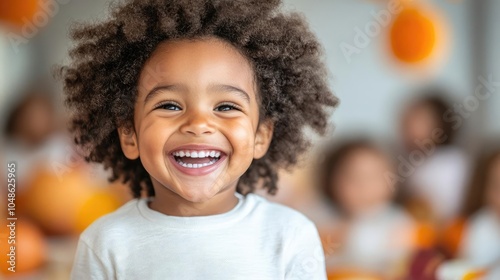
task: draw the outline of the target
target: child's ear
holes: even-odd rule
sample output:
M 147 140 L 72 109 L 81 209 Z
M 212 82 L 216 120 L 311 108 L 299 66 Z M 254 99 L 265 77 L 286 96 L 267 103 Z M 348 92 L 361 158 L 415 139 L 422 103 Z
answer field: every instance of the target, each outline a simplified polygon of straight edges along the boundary
M 268 149 L 272 139 L 274 127 L 274 123 L 270 120 L 265 120 L 259 124 L 256 134 L 254 146 L 254 159 L 259 159 L 263 157 L 266 153 Z
M 134 130 L 131 126 L 123 126 L 118 128 L 118 132 L 120 140 L 121 147 L 123 152 L 128 159 L 133 160 L 138 159 L 139 155 L 138 143 L 136 134 Z

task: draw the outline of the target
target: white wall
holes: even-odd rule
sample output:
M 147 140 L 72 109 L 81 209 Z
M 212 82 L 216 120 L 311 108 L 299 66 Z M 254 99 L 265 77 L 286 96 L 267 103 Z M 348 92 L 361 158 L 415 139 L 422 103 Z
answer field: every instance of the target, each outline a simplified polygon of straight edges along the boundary
M 339 47 L 343 41 L 352 44 L 356 33 L 355 28 L 364 29 L 374 18 L 371 13 L 387 9 L 387 1 L 349 0 L 317 0 L 313 1 L 295 0 L 285 0 L 286 6 L 290 9 L 304 12 L 312 27 L 316 31 L 326 50 L 328 66 L 333 77 L 332 82 L 332 87 L 341 100 L 341 105 L 333 116 L 336 127 L 335 134 L 344 134 L 356 131 L 361 131 L 385 137 L 395 136 L 395 126 L 399 113 L 399 106 L 402 100 L 408 95 L 407 90 L 429 82 L 438 83 L 449 87 L 456 96 L 455 99 L 462 100 L 464 95 L 469 93 L 471 89 L 471 74 L 470 22 L 468 5 L 459 1 L 433 1 L 434 6 L 441 12 L 450 28 L 451 33 L 447 58 L 433 77 L 419 78 L 414 75 L 402 74 L 401 68 L 390 62 L 386 45 L 386 37 L 382 32 L 377 36 L 373 37 L 371 43 L 358 54 L 353 55 L 349 64 Z
M 500 83 L 500 29 L 499 31 L 500 23 L 500 18 L 498 14 L 500 11 L 500 1 L 494 0 L 490 0 L 486 2 L 488 6 L 486 37 L 487 42 L 486 45 L 486 54 L 487 59 L 485 67 L 485 74 L 489 74 L 493 75 L 493 81 Z M 500 87 L 497 87 L 489 103 L 488 113 L 487 130 L 488 135 L 497 137 L 499 144 L 500 142 Z

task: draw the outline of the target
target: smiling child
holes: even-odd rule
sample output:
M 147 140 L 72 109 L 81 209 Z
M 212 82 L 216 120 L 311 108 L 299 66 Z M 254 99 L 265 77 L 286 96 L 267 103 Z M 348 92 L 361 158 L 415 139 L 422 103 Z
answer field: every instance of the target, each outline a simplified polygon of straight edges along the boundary
M 99 219 L 81 234 L 72 273 L 73 279 L 326 279 L 324 256 L 316 228 L 310 220 L 298 212 L 251 193 L 261 186 L 273 195 L 277 190 L 277 169 L 292 167 L 310 145 L 302 130 L 308 126 L 321 135 L 326 131 L 330 109 L 336 106 L 337 100 L 328 87 L 325 68 L 321 59 L 321 47 L 300 15 L 279 13 L 280 1 L 257 0 L 251 1 L 149 1 L 125 1 L 112 8 L 111 18 L 104 22 L 81 25 L 73 29 L 71 35 L 77 45 L 70 51 L 71 63 L 60 68 L 58 74 L 63 81 L 66 103 L 72 112 L 71 128 L 76 142 L 86 153 L 87 161 L 101 163 L 112 170 L 111 180 L 121 180 L 129 184 L 135 198 L 113 213 Z

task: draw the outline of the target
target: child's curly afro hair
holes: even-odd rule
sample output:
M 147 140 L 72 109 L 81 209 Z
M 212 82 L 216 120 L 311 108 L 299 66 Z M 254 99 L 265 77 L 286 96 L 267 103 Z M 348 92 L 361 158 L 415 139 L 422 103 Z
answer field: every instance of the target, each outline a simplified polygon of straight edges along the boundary
M 82 24 L 73 27 L 70 34 L 76 45 L 70 52 L 71 64 L 57 67 L 56 76 L 63 81 L 66 104 L 71 111 L 70 131 L 75 134 L 75 143 L 83 150 L 87 161 L 103 163 L 104 167 L 113 169 L 110 181 L 122 179 L 124 183 L 130 183 L 133 195 L 139 197 L 144 189 L 148 196 L 155 196 L 150 177 L 139 160 L 127 160 L 121 149 L 117 128 L 132 123 L 139 75 L 144 64 L 161 41 L 172 39 L 193 39 L 205 37 L 214 37 L 226 41 L 241 51 L 253 65 L 260 101 L 260 119 L 271 119 L 274 123 L 273 139 L 268 152 L 263 158 L 253 161 L 249 169 L 239 180 L 237 191 L 246 194 L 253 191 L 260 179 L 269 193 L 274 194 L 277 189 L 277 169 L 289 167 L 297 163 L 298 156 L 304 152 L 310 144 L 303 131 L 307 125 L 319 134 L 324 134 L 327 128 L 330 109 L 337 105 L 337 99 L 329 89 L 326 70 L 321 59 L 321 46 L 301 16 L 295 13 L 285 14 L 278 11 L 281 0 L 132 0 L 112 6 L 110 19 L 103 22 Z

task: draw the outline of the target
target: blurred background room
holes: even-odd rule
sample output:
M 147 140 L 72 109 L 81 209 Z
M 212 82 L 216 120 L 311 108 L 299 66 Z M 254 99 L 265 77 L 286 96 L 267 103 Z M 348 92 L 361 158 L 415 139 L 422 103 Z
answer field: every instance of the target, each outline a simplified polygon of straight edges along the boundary
M 302 12 L 323 44 L 331 87 L 342 103 L 333 113 L 331 129 L 325 139 L 311 134 L 312 148 L 297 168 L 280 172 L 279 192 L 273 197 L 261 190 L 259 194 L 300 211 L 316 223 L 323 244 L 329 279 L 496 279 L 500 279 L 500 32 L 500 0 L 284 0 L 285 10 Z M 67 113 L 63 105 L 62 87 L 52 76 L 53 65 L 69 63 L 68 52 L 72 45 L 67 32 L 72 23 L 98 20 L 106 17 L 111 0 L 0 0 L 0 158 L 4 168 L 10 162 L 16 162 L 16 207 L 17 269 L 15 273 L 8 271 L 7 184 L 7 168 L 2 169 L 0 248 L 0 279 L 68 279 L 78 235 L 97 218 L 116 209 L 131 198 L 128 188 L 119 182 L 108 183 L 108 171 L 98 165 L 86 163 L 66 130 Z

